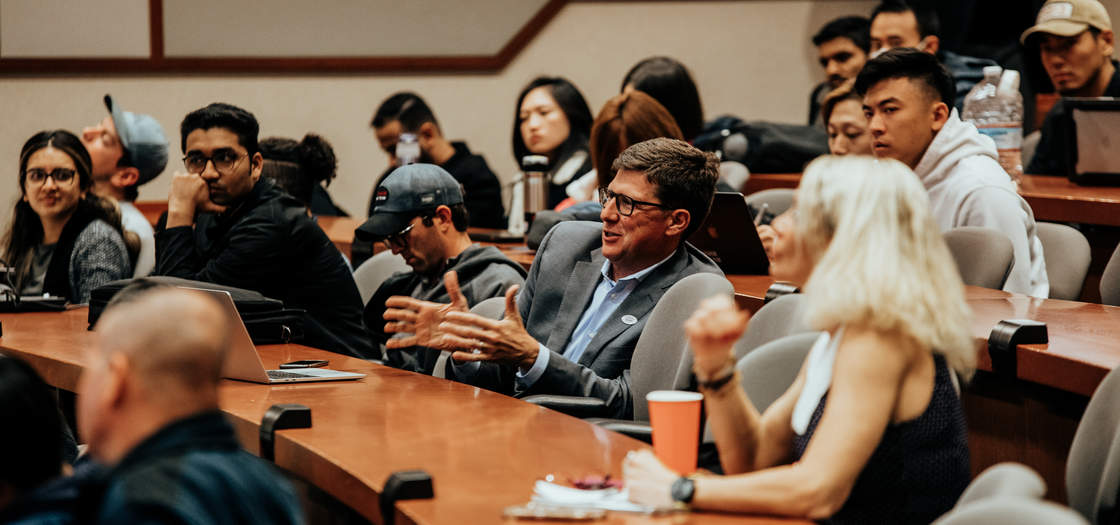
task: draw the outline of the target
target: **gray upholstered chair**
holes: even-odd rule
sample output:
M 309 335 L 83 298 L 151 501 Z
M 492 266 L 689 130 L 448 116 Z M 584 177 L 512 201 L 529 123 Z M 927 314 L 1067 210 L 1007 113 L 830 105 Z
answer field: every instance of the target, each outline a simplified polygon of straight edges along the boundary
M 776 188 L 759 191 L 751 194 L 745 197 L 746 202 L 758 211 L 765 202 L 769 211 L 775 215 L 779 215 L 792 206 L 794 190 L 787 188 Z
M 934 522 L 935 525 L 981 525 L 1004 524 L 1029 525 L 1088 525 L 1083 517 L 1069 508 L 1047 501 L 1009 497 L 995 497 L 981 500 L 961 507 L 955 508 Z
M 387 250 L 375 255 L 364 262 L 352 273 L 364 306 L 376 291 L 386 279 L 395 273 L 410 271 L 411 269 L 400 255 L 396 255 Z
M 1101 525 L 1120 523 L 1120 509 L 1117 504 L 1120 491 L 1120 410 L 1116 410 L 1120 402 L 1120 368 L 1114 368 L 1100 383 L 1086 407 L 1072 442 L 1067 462 L 1066 477 L 1067 496 L 1069 505 L 1092 523 Z
M 1102 274 L 1100 285 L 1100 292 L 1102 300 L 1102 304 L 1120 306 L 1120 245 L 1118 245 L 1111 256 Z
M 997 230 L 979 227 L 960 227 L 944 232 L 944 238 L 957 265 L 964 284 L 993 289 L 1002 289 L 1010 272 L 1014 259 L 1014 253 L 1011 241 L 1005 234 Z
M 1005 462 L 991 466 L 978 475 L 968 486 L 959 498 L 955 508 L 960 508 L 966 505 L 989 498 L 1014 497 L 1032 499 L 1040 499 L 1045 495 L 1047 488 L 1044 480 L 1031 468 L 1021 464 L 1012 462 Z
M 757 410 L 762 413 L 792 385 L 814 343 L 822 333 L 818 331 L 804 331 L 790 335 L 780 335 L 752 349 L 737 361 L 736 368 L 740 375 L 740 384 Z M 709 426 L 706 425 L 702 440 L 706 444 L 714 444 L 714 437 Z
M 744 164 L 734 161 L 724 161 L 720 163 L 719 174 L 719 181 L 734 189 L 736 191 L 740 191 L 750 178 L 750 174 L 749 170 Z
M 683 326 L 702 300 L 717 295 L 733 298 L 733 286 L 721 275 L 702 273 L 687 276 L 670 287 L 654 307 L 636 344 L 629 369 L 633 412 L 632 420 L 600 419 L 592 420 L 597 424 L 635 437 L 648 439 L 648 406 L 645 395 L 653 390 L 680 390 L 688 388 L 692 381 L 692 355 Z M 523 398 L 527 401 L 579 417 L 591 418 L 605 415 L 606 404 L 601 399 L 550 395 L 537 395 Z
M 789 335 L 766 343 L 755 349 L 739 360 L 736 366 L 740 374 L 741 385 L 758 411 L 763 412 L 787 390 L 796 378 L 810 350 L 822 332 L 813 331 Z
M 503 317 L 505 310 L 505 300 L 504 296 L 487 298 L 470 308 L 470 312 L 492 319 L 499 320 Z M 434 367 L 432 375 L 439 378 L 446 378 L 446 371 L 447 361 L 450 357 L 451 352 L 447 351 L 442 351 Z
M 737 361 L 756 348 L 766 343 L 792 334 L 810 331 L 802 316 L 802 312 L 804 301 L 804 295 L 798 293 L 784 295 L 772 300 L 759 309 L 751 318 L 746 332 L 735 344 L 733 354 Z
M 1083 285 L 1090 264 L 1091 250 L 1089 242 L 1081 232 L 1067 225 L 1044 222 L 1037 222 L 1037 234 L 1043 246 L 1044 254 L 1050 289 L 1049 298 L 1073 300 L 1080 298 Z

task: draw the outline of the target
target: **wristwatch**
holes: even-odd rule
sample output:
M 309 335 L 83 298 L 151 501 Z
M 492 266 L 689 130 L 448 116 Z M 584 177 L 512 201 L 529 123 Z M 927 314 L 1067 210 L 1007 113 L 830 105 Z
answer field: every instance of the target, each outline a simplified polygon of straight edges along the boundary
M 671 487 L 671 498 L 675 501 L 687 504 L 691 502 L 693 498 L 695 489 L 695 483 L 692 478 L 684 477 L 680 477 L 674 481 Z

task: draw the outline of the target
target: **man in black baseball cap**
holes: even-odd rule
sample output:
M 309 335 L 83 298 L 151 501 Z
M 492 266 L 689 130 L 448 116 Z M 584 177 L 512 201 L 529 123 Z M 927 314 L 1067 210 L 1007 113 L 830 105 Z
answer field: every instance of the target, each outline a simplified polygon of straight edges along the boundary
M 497 248 L 473 244 L 467 232 L 469 217 L 459 183 L 443 168 L 429 164 L 412 164 L 398 168 L 384 178 L 375 191 L 373 215 L 354 232 L 357 241 L 382 242 L 393 254 L 401 256 L 414 271 L 393 275 L 382 284 L 365 307 L 364 320 L 374 342 L 382 347 L 389 336 L 384 330 L 385 322 L 382 318 L 388 297 L 409 296 L 420 300 L 447 303 L 451 300 L 442 277 L 448 271 L 456 272 L 462 295 L 471 306 L 487 298 L 502 296 L 510 286 L 522 284 L 526 273 L 522 267 L 502 254 Z M 440 356 L 440 351 L 419 347 L 389 350 L 385 356 L 386 362 L 396 367 L 432 375 Z
M 81 139 L 92 160 L 92 191 L 97 195 L 117 202 L 121 208 L 123 229 L 135 233 L 140 239 L 140 249 L 133 276 L 140 277 L 148 275 L 155 266 L 154 232 L 151 225 L 141 212 L 132 204 L 138 197 L 138 187 L 154 179 L 165 169 L 168 158 L 168 142 L 159 123 L 152 116 L 124 111 L 114 101 L 108 93 L 103 99 L 110 114 L 97 124 L 82 129 Z

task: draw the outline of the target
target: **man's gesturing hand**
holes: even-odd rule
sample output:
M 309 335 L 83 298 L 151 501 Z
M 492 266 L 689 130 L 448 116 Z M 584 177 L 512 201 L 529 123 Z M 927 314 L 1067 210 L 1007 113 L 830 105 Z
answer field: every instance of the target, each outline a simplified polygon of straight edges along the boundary
M 386 310 L 382 317 L 387 321 L 385 325 L 385 333 L 405 333 L 413 335 L 404 337 L 390 338 L 386 343 L 386 347 L 396 349 L 414 346 L 422 346 L 439 349 L 448 349 L 445 335 L 439 328 L 446 315 L 452 312 L 469 312 L 468 304 L 459 287 L 456 271 L 448 271 L 444 277 L 444 284 L 452 303 L 447 304 L 425 301 L 406 296 L 392 296 L 386 302 Z
M 469 312 L 451 312 L 447 314 L 441 328 L 447 349 L 459 349 L 451 357 L 459 362 L 474 361 L 495 361 L 519 366 L 524 369 L 531 367 L 538 354 L 539 344 L 526 330 L 520 316 L 516 301 L 519 286 L 512 286 L 505 294 L 506 305 L 504 318 L 500 321 L 486 318 Z

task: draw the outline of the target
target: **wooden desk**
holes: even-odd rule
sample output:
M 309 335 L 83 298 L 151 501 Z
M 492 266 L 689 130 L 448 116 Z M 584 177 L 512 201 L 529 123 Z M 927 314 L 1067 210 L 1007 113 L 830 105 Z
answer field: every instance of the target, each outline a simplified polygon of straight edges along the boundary
M 348 258 L 352 257 L 351 247 L 354 241 L 354 231 L 364 222 L 348 217 L 319 216 L 316 218 L 320 228 L 324 231 L 335 246 Z
M 1020 188 L 1020 193 L 1031 206 L 1037 220 L 1060 222 L 1069 222 L 1110 226 L 1120 226 L 1120 187 L 1090 186 L 1079 186 L 1069 181 L 1066 177 L 1050 176 L 1028 176 L 1023 177 Z
M 1024 175 L 1019 192 L 1030 205 L 1037 220 L 1060 222 L 1068 222 L 1112 226 L 1120 226 L 1120 187 L 1078 186 L 1064 177 L 1036 175 Z M 752 174 L 742 190 L 745 195 L 766 189 L 779 188 L 796 188 L 800 180 L 800 174 Z
M 375 523 L 381 522 L 377 498 L 387 475 L 397 470 L 421 468 L 433 475 L 436 498 L 399 503 L 397 523 L 492 523 L 501 521 L 502 508 L 528 501 L 534 481 L 550 473 L 563 477 L 608 473 L 619 476 L 624 453 L 647 445 L 568 416 L 471 386 L 398 370 L 299 345 L 270 345 L 259 348 L 265 367 L 274 368 L 281 362 L 299 359 L 330 359 L 332 368 L 367 373 L 360 381 L 272 386 L 227 380 L 220 386 L 220 402 L 247 450 L 258 451 L 258 423 L 268 407 L 277 403 L 299 403 L 312 407 L 313 428 L 278 431 L 275 447 L 276 464 L 315 485 Z M 51 385 L 73 391 L 96 336 L 86 330 L 87 309 L 82 308 L 60 313 L 2 314 L 0 320 L 5 327 L 0 349 L 28 360 Z M 808 523 L 803 521 L 700 514 L 655 518 L 611 513 L 608 523 L 720 524 L 725 523 Z

